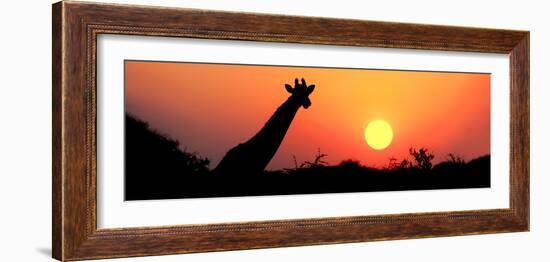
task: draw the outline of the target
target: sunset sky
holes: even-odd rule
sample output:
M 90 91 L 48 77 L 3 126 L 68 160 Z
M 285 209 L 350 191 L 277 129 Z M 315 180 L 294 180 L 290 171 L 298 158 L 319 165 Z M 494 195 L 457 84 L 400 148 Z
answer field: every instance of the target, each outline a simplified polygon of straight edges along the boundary
M 325 160 L 335 165 L 346 159 L 355 159 L 368 166 L 385 167 L 391 157 L 401 159 L 408 156 L 409 147 L 427 147 L 436 154 L 435 162 L 441 162 L 448 153 L 459 155 L 467 160 L 490 153 L 490 74 L 482 74 L 350 69 L 183 63 L 125 61 L 125 109 L 127 113 L 149 123 L 151 127 L 163 134 L 178 140 L 182 149 L 197 153 L 211 160 L 211 168 L 215 167 L 227 151 L 238 144 L 246 141 L 258 132 L 273 113 L 291 95 L 285 91 L 284 83 L 293 84 L 295 78 L 305 78 L 308 84 L 315 84 L 316 88 L 310 96 L 311 107 L 299 110 L 277 153 L 270 163 L 268 169 L 294 167 L 293 155 L 300 162 L 313 160 L 318 150 L 328 155 Z M 368 123 L 378 119 L 386 120 L 393 130 L 393 140 L 385 150 L 374 150 L 366 143 L 364 133 Z

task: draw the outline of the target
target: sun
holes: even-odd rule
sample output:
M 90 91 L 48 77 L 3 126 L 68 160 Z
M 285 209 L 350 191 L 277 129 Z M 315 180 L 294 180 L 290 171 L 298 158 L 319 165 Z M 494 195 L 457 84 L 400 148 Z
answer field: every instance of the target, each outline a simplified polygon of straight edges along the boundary
M 389 123 L 383 120 L 372 120 L 367 126 L 365 130 L 365 138 L 368 145 L 372 148 L 376 150 L 382 150 L 386 148 L 391 144 L 393 137 L 393 131 Z

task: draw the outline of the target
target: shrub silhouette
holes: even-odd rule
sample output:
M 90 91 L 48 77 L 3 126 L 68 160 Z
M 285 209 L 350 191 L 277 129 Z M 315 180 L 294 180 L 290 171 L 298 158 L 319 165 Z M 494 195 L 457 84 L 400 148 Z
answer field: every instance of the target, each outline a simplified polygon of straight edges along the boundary
M 457 164 L 464 164 L 465 162 L 465 160 L 460 156 L 455 155 L 451 153 L 447 155 L 447 162 L 449 162 Z
M 428 170 L 432 168 L 432 164 L 431 162 L 434 158 L 433 154 L 429 153 L 428 149 L 424 148 L 420 148 L 418 151 L 414 148 L 409 148 L 409 153 L 413 158 L 415 162 L 414 162 L 413 166 L 420 169 L 424 170 Z
M 346 159 L 348 160 L 344 160 L 338 165 L 344 168 L 351 169 L 355 169 L 364 168 L 364 167 L 358 160 L 350 159 Z
M 328 156 L 327 154 L 322 154 L 320 149 L 319 147 L 317 154 L 314 159 L 313 161 L 306 161 L 299 166 L 302 168 L 307 168 L 322 167 L 327 165 L 329 163 L 325 161 L 322 159 Z

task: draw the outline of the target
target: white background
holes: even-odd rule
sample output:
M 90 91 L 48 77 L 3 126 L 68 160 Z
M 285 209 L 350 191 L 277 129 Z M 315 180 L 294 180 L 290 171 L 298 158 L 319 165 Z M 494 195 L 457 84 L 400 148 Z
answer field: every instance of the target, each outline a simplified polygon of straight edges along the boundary
M 546 27 L 548 9 L 543 1 L 452 1 L 378 1 L 370 3 L 366 1 L 243 1 L 122 1 L 118 2 L 143 3 L 213 9 L 380 20 L 519 29 L 531 30 L 531 200 L 531 233 L 522 233 L 377 242 L 351 244 L 225 252 L 144 258 L 125 259 L 125 261 L 209 261 L 230 260 L 253 261 L 276 261 L 296 259 L 324 261 L 342 260 L 351 261 L 398 261 L 403 260 L 442 261 L 548 261 L 550 256 L 546 249 L 550 240 L 550 219 L 549 202 L 550 171 L 547 164 L 550 126 L 546 112 L 550 112 L 550 82 L 548 78 L 550 37 L 550 28 Z M 48 261 L 51 254 L 51 67 L 51 9 L 49 1 L 12 1 L 3 5 L 0 12 L 2 38 L 0 52 L 0 117 L 2 124 L 0 130 L 0 197 L 1 205 L 0 226 L 1 260 L 22 261 Z

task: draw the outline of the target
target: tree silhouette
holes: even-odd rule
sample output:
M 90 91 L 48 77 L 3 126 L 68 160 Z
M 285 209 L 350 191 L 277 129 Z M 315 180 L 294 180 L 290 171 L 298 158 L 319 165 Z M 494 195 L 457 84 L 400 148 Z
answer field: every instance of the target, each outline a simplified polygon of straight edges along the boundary
M 415 162 L 413 166 L 423 170 L 429 170 L 433 167 L 431 162 L 434 158 L 434 155 L 427 150 L 429 149 L 423 148 L 418 149 L 418 151 L 414 148 L 409 148 L 409 153 L 413 158 Z

